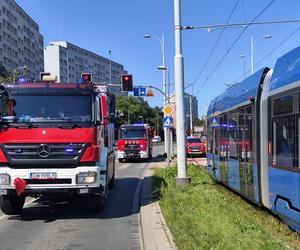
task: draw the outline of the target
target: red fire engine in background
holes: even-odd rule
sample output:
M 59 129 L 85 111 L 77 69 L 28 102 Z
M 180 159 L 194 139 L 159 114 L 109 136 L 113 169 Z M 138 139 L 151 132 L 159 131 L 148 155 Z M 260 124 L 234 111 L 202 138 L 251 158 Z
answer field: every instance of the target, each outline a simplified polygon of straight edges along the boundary
M 121 162 L 127 159 L 150 159 L 152 156 L 151 127 L 147 124 L 131 124 L 127 125 L 122 125 L 119 130 L 118 151 L 117 155 L 120 162 Z
M 0 202 L 1 210 L 6 214 L 16 214 L 22 211 L 26 196 L 75 196 L 88 202 L 90 208 L 101 211 L 109 188 L 113 188 L 115 167 L 114 141 L 114 117 L 115 103 L 114 95 L 110 94 L 106 87 L 90 84 L 48 83 L 42 82 L 40 83 L 4 84 L 0 86 L 0 177 Z

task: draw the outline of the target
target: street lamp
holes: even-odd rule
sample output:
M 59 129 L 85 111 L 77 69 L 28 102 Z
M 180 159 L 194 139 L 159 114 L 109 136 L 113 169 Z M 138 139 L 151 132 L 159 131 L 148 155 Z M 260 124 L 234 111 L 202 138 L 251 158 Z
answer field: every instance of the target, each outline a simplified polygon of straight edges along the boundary
M 112 53 L 110 49 L 108 52 L 109 52 L 109 62 L 110 62 L 109 66 L 110 72 L 109 70 L 110 74 L 109 72 L 110 75 L 110 79 L 109 77 L 110 81 L 109 83 L 112 84 L 112 66 L 111 57 Z
M 244 80 L 246 78 L 246 74 L 245 65 L 245 55 L 243 54 L 241 54 L 240 57 L 243 61 L 243 70 Z
M 166 96 L 166 72 L 167 68 L 165 64 L 165 46 L 164 35 L 162 34 L 161 38 L 155 35 L 151 35 L 147 34 L 143 36 L 146 39 L 153 38 L 159 41 L 160 42 L 162 58 L 162 65 L 157 68 L 161 70 L 162 70 L 163 82 L 164 103 L 164 105 L 165 107 L 167 103 Z M 168 134 L 169 134 L 166 128 L 164 128 L 165 147 L 165 151 L 166 153 L 168 152 L 169 144 Z M 165 118 L 165 115 L 164 116 Z
M 253 75 L 254 71 L 254 53 L 255 45 L 258 40 L 265 39 L 269 39 L 273 37 L 270 35 L 264 35 L 266 36 L 261 36 L 257 38 L 254 40 L 253 36 L 251 36 L 251 42 L 250 47 L 251 51 L 250 55 L 251 53 L 251 72 Z

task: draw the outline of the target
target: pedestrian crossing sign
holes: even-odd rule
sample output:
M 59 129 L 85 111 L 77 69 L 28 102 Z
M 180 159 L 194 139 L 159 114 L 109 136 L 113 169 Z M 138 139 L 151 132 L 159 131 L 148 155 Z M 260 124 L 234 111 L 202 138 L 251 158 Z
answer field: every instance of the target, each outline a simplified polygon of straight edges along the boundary
M 173 117 L 167 116 L 168 117 L 164 117 L 163 120 L 163 127 L 166 128 L 173 128 Z
M 218 118 L 219 117 L 214 117 L 210 119 L 210 128 L 216 128 L 220 127 L 220 122 Z

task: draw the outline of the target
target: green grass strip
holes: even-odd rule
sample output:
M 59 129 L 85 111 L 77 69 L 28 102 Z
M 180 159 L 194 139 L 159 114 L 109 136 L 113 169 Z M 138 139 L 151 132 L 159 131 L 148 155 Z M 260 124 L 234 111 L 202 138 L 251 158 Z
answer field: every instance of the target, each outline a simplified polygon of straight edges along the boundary
M 173 236 L 178 249 L 287 249 L 300 249 L 299 235 L 293 232 L 282 222 L 265 210 L 260 208 L 245 200 L 235 193 L 216 183 L 209 176 L 200 166 L 188 166 L 188 175 L 193 178 L 191 185 L 184 187 L 178 187 L 175 185 L 174 178 L 177 174 L 177 168 L 154 169 L 154 193 L 160 200 L 159 202 L 165 218 Z

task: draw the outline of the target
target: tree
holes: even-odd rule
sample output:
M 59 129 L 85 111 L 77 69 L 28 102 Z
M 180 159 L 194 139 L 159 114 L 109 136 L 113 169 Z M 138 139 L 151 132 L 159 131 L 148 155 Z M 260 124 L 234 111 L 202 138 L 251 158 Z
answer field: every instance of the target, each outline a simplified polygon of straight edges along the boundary
M 157 130 L 157 126 L 159 135 L 163 134 L 162 129 L 162 119 L 163 115 L 162 113 L 162 109 L 158 107 L 151 108 L 146 100 L 140 97 L 128 96 L 116 96 L 116 120 L 115 125 L 117 129 L 123 124 L 131 124 L 137 122 L 141 122 L 148 123 L 151 127 L 153 131 Z
M 161 107 L 157 107 L 152 108 L 152 116 L 150 120 L 151 124 L 153 124 L 153 132 L 154 130 L 156 135 L 160 135 L 163 139 L 163 134 L 164 134 L 163 130 L 163 126 L 162 122 L 163 118 L 163 112 Z

